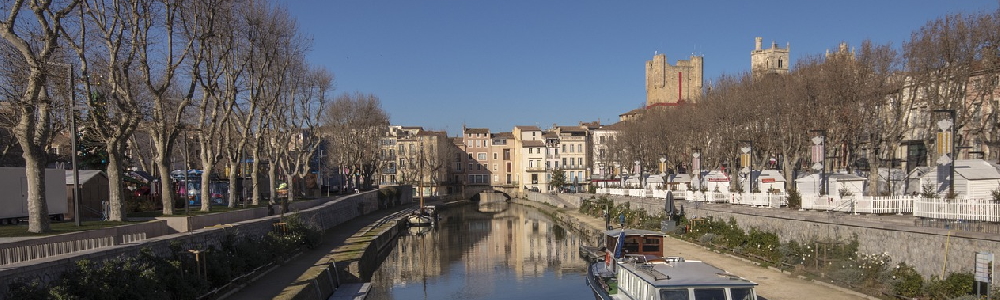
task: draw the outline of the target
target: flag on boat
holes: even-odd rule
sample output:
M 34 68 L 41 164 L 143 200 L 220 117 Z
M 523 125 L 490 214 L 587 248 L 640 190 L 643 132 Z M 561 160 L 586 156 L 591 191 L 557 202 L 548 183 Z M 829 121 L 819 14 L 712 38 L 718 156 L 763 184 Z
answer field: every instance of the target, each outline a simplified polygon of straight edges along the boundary
M 624 242 L 625 234 L 624 229 L 622 229 L 617 239 L 614 251 L 614 258 L 619 258 L 623 257 L 622 250 Z

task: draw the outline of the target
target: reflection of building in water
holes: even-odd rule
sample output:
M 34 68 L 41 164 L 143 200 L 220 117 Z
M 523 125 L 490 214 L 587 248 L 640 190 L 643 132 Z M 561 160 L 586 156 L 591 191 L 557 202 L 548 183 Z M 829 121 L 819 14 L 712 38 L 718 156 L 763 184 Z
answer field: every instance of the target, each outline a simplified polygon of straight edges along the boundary
M 586 262 L 579 257 L 579 247 L 583 239 L 575 233 L 568 232 L 557 226 L 545 215 L 532 208 L 514 205 L 498 213 L 487 213 L 476 211 L 477 206 L 463 206 L 440 212 L 446 219 L 439 228 L 422 236 L 401 235 L 395 250 L 385 260 L 379 271 L 382 279 L 373 281 L 373 289 L 388 291 L 393 286 L 420 285 L 425 278 L 432 279 L 446 274 L 460 263 L 464 264 L 463 294 L 468 295 L 476 293 L 494 293 L 506 287 L 496 285 L 505 272 L 513 272 L 518 280 L 542 276 L 547 272 L 552 272 L 560 276 L 567 268 L 585 272 Z

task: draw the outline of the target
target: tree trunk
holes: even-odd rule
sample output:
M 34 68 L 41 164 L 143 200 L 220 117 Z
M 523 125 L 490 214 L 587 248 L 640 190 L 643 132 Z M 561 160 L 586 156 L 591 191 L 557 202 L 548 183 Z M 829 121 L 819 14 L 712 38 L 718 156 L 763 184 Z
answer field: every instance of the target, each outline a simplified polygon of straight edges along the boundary
M 269 161 L 268 168 L 268 181 L 269 185 L 268 191 L 270 196 L 269 198 L 271 202 L 277 201 L 276 185 L 277 179 L 276 181 L 277 171 L 277 166 L 273 160 Z
M 121 155 L 115 150 L 113 146 L 109 145 L 105 147 L 108 154 L 107 176 L 109 181 L 108 208 L 108 221 L 122 221 L 124 218 L 124 205 L 122 189 L 122 177 Z
M 295 200 L 295 192 L 297 192 L 297 189 L 295 188 L 296 182 L 294 179 L 295 178 L 294 174 L 285 174 L 286 182 L 288 183 L 287 186 L 287 192 L 286 197 L 288 202 L 296 201 Z
M 230 160 L 230 165 L 228 177 L 229 181 L 228 186 L 228 191 L 229 191 L 227 199 L 228 203 L 227 207 L 234 208 L 236 204 L 237 200 L 237 195 L 236 191 L 237 187 L 237 171 L 240 166 L 239 161 L 233 162 L 235 161 Z
M 202 166 L 201 185 L 200 196 L 201 200 L 200 211 L 205 212 L 210 212 L 211 198 L 210 187 L 211 183 L 210 179 L 213 169 L 211 164 L 203 164 Z
M 45 189 L 45 161 L 43 153 L 35 146 L 22 146 L 22 148 L 26 148 L 22 156 L 26 163 L 25 173 L 28 192 L 27 196 L 29 215 L 29 224 L 28 231 L 32 233 L 40 233 L 50 231 L 49 213 L 46 200 Z M 22 140 L 21 145 L 27 145 Z
M 260 201 L 262 193 L 260 183 L 260 178 L 261 172 L 259 163 L 260 159 L 260 155 L 258 150 L 254 150 L 252 154 L 253 159 L 253 163 L 251 168 L 252 194 L 252 205 L 260 205 Z
M 161 137 L 161 134 L 156 132 L 150 132 L 153 141 L 155 153 L 153 162 L 157 169 L 160 175 L 160 195 L 163 215 L 174 215 L 174 210 L 175 192 L 170 174 L 171 170 L 170 152 L 168 148 L 165 133 Z

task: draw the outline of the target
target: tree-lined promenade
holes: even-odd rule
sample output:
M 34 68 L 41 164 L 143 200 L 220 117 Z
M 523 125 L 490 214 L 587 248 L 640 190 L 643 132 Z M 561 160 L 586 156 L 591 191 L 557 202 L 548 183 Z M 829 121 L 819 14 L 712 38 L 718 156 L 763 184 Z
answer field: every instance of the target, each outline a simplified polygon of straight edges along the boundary
M 264 0 L 239 1 L 109 0 L 20 0 L 3 2 L 0 24 L 0 87 L 0 127 L 11 128 L 9 144 L 0 154 L 0 164 L 26 167 L 30 233 L 50 230 L 44 192 L 44 168 L 51 162 L 65 159 L 46 152 L 56 139 L 67 134 L 73 117 L 83 133 L 81 138 L 95 141 L 110 183 L 108 219 L 119 222 L 124 216 L 124 170 L 135 167 L 160 178 L 162 214 L 173 215 L 176 201 L 169 175 L 180 161 L 189 168 L 202 170 L 201 186 L 207 187 L 213 172 L 229 178 L 229 191 L 235 190 L 237 176 L 253 178 L 249 202 L 257 206 L 267 194 L 274 200 L 277 180 L 294 183 L 312 171 L 310 163 L 322 142 L 337 152 L 320 165 L 347 167 L 362 174 L 368 184 L 374 169 L 370 163 L 388 118 L 376 96 L 359 92 L 330 97 L 335 81 L 332 73 L 305 60 L 311 44 L 286 11 Z M 289 184 L 288 198 L 298 195 L 297 184 Z M 229 206 L 237 204 L 237 193 L 229 193 Z M 210 201 L 201 201 L 200 211 L 210 211 Z M 210 199 L 209 188 L 203 188 L 199 199 Z M 10 156 L 20 150 L 20 160 Z
M 655 170 L 659 159 L 665 156 L 671 169 L 690 166 L 693 152 L 700 150 L 704 168 L 739 167 L 735 160 L 741 148 L 752 142 L 751 168 L 760 169 L 774 158 L 786 178 L 791 178 L 792 170 L 810 166 L 810 138 L 825 132 L 827 151 L 827 168 L 852 170 L 859 161 L 872 166 L 898 166 L 898 159 L 907 160 L 906 151 L 917 152 L 916 159 L 931 164 L 940 154 L 933 148 L 939 121 L 949 118 L 947 110 L 955 111 L 957 133 L 954 139 L 958 158 L 980 158 L 970 154 L 980 153 L 984 159 L 997 161 L 1000 129 L 998 89 L 1000 70 L 1000 11 L 969 15 L 953 14 L 931 21 L 912 33 L 911 38 L 900 47 L 868 41 L 850 49 L 846 44 L 825 54 L 811 55 L 800 59 L 787 74 L 769 74 L 758 76 L 747 74 L 724 76 L 713 81 L 697 103 L 658 110 L 648 110 L 635 121 L 625 122 L 616 140 L 610 144 L 606 161 L 630 165 L 634 161 L 643 162 L 643 169 Z M 930 151 L 920 156 L 921 146 Z

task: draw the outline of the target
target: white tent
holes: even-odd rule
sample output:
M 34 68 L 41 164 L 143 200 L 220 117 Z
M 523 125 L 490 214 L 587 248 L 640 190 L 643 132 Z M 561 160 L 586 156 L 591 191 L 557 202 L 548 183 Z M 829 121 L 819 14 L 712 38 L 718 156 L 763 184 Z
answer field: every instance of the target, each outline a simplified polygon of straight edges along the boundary
M 786 179 L 781 174 L 779 170 L 754 170 L 754 180 L 756 185 L 760 192 L 765 193 L 774 190 L 781 194 L 785 194 Z
M 668 174 L 667 177 L 667 183 L 671 188 L 671 190 L 680 191 L 686 191 L 690 189 L 692 182 L 692 174 Z
M 647 175 L 646 180 L 645 186 L 652 189 L 660 189 L 664 184 L 664 180 L 662 176 L 660 175 L 652 174 L 654 175 Z
M 991 200 L 993 191 L 1000 190 L 1000 170 L 998 170 L 998 166 L 980 159 L 974 159 L 970 160 L 955 160 L 955 184 L 954 191 L 956 195 L 981 199 L 986 198 Z M 925 185 L 930 190 L 939 195 L 943 196 L 950 192 L 950 165 L 939 165 L 919 177 L 919 181 L 920 191 L 923 192 Z
M 863 195 L 864 185 L 866 179 L 857 175 L 837 173 L 826 173 L 828 184 L 828 194 L 836 198 L 848 195 L 855 195 L 859 196 Z M 795 180 L 797 189 L 801 195 L 819 195 L 822 190 L 822 181 L 819 173 L 804 175 Z
M 730 177 L 725 173 L 719 170 L 711 170 L 703 173 L 703 181 L 706 187 L 708 192 L 720 191 L 721 192 L 728 192 L 730 188 Z

